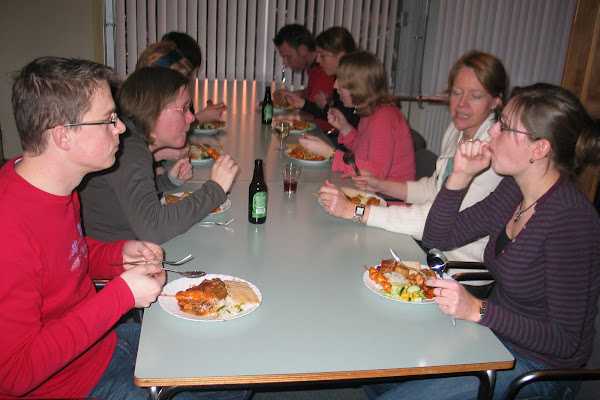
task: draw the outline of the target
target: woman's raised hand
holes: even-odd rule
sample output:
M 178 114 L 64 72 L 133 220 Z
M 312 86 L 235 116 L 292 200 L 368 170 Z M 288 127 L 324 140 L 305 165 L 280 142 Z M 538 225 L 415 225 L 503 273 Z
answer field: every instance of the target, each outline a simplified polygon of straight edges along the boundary
M 305 135 L 299 138 L 299 142 L 304 148 L 313 153 L 327 158 L 330 157 L 334 150 L 332 146 L 327 143 L 323 140 L 314 136 L 309 135 Z
M 338 187 L 331 183 L 327 180 L 323 186 L 319 190 L 319 202 L 326 212 L 334 216 L 347 219 L 353 218 L 355 206 Z
M 445 185 L 450 189 L 456 190 L 465 188 L 477 174 L 490 166 L 491 158 L 491 154 L 488 143 L 477 140 L 468 140 L 459 144 L 459 146 L 455 154 L 454 159 L 453 171 Z
M 353 127 L 348 122 L 342 112 L 336 108 L 330 108 L 327 114 L 327 119 L 330 125 L 336 128 L 343 134 L 347 134 Z
M 216 160 L 211 170 L 211 175 L 210 179 L 220 185 L 223 190 L 227 193 L 230 189 L 237 174 L 239 169 L 239 167 L 235 161 L 231 156 L 227 154 L 223 154 Z

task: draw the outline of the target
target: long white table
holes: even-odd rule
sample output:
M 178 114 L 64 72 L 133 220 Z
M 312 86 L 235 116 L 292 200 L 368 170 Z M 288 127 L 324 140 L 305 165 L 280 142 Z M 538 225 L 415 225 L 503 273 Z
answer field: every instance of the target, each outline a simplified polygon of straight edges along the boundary
M 167 397 L 183 386 L 211 388 L 260 384 L 361 379 L 460 372 L 487 371 L 493 382 L 493 371 L 512 367 L 513 357 L 488 328 L 460 320 L 453 326 L 449 317 L 441 313 L 435 304 L 406 304 L 385 299 L 369 291 L 362 283 L 364 267 L 389 257 L 389 247 L 394 248 L 403 259 L 425 262 L 423 252 L 410 237 L 363 226 L 329 216 L 321 209 L 314 195 L 324 179 L 331 176 L 328 168 L 305 168 L 295 196 L 291 200 L 283 192 L 279 166 L 288 160 L 277 149 L 277 138 L 267 129 L 261 127 L 251 99 L 262 97 L 262 92 L 257 96 L 229 97 L 228 131 L 219 138 L 224 148 L 240 161 L 242 171 L 230 195 L 232 208 L 216 219 L 236 218 L 230 229 L 196 226 L 163 246 L 169 259 L 192 252 L 196 260 L 179 268 L 197 266 L 208 272 L 237 276 L 253 282 L 262 292 L 263 302 L 257 310 L 247 316 L 227 322 L 194 322 L 176 318 L 166 313 L 156 302 L 145 312 L 135 373 L 135 384 L 151 388 L 155 398 Z M 248 185 L 251 178 L 253 161 L 257 156 L 265 159 L 269 199 L 267 222 L 263 225 L 251 225 L 247 219 Z M 192 187 L 208 175 L 208 166 L 195 170 Z M 230 82 L 223 86 L 231 93 L 242 93 L 240 82 Z M 244 102 L 248 102 L 245 113 L 237 112 Z M 489 394 L 489 390 L 482 390 L 481 398 Z

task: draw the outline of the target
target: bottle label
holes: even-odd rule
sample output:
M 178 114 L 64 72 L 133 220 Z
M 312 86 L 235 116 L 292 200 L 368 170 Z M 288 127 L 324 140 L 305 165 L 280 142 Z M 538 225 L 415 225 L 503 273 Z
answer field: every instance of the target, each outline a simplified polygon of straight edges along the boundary
M 273 108 L 271 104 L 268 104 L 264 106 L 263 111 L 263 121 L 267 121 L 267 122 L 272 120 Z
M 267 210 L 267 192 L 258 192 L 253 195 L 252 206 L 252 218 L 262 218 L 266 216 Z

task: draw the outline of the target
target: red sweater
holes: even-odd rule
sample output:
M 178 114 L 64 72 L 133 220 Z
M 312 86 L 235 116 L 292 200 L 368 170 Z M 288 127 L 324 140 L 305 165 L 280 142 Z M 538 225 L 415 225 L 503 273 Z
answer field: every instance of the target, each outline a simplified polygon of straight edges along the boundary
M 332 97 L 334 88 L 335 76 L 328 76 L 319 65 L 315 63 L 308 70 L 308 79 L 307 86 L 305 90 L 305 98 L 314 103 L 318 93 L 321 92 L 328 98 Z
M 56 196 L 35 188 L 14 171 L 15 160 L 10 160 L 0 171 L 0 219 L 4 233 L 0 246 L 3 259 L 0 283 L 0 333 L 0 399 L 20 396 L 56 398 L 86 397 L 97 383 L 110 362 L 117 340 L 116 335 L 111 329 L 124 313 L 133 307 L 134 300 L 129 288 L 121 278 L 114 279 L 100 293 L 96 294 L 91 277 L 111 278 L 122 272 L 122 267 L 110 267 L 108 263 L 121 262 L 123 242 L 107 244 L 82 236 L 79 201 L 76 193 L 66 196 Z
M 361 170 L 366 170 L 378 178 L 398 181 L 415 180 L 415 164 L 414 149 L 410 129 L 402 113 L 395 105 L 382 105 L 377 107 L 371 115 L 361 117 L 358 127 L 345 135 L 339 134 L 338 142 L 345 145 L 354 152 L 356 165 Z M 331 170 L 354 176 L 353 168 L 343 162 L 343 152 L 336 150 Z

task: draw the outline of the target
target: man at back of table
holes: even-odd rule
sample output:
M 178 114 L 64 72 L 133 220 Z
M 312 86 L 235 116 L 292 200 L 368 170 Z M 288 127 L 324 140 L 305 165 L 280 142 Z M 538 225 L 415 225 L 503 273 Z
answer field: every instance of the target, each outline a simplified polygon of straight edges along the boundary
M 273 40 L 284 65 L 295 71 L 306 71 L 308 78 L 306 87 L 303 91 L 299 92 L 304 98 L 310 101 L 319 103 L 330 99 L 333 93 L 333 87 L 335 80 L 335 76 L 328 76 L 316 61 L 316 45 L 312 34 L 303 25 L 295 24 L 290 24 L 281 28 L 276 35 Z
M 0 171 L 0 220 L 4 236 L 0 246 L 3 259 L 0 286 L 0 332 L 0 398 L 19 396 L 57 398 L 86 397 L 99 382 L 110 363 L 119 339 L 112 329 L 116 322 L 133 307 L 145 307 L 155 300 L 164 283 L 165 275 L 160 266 L 162 251 L 158 245 L 136 241 L 102 243 L 83 236 L 81 228 L 78 196 L 73 191 L 86 173 L 110 167 L 114 162 L 123 125 L 117 117 L 109 83 L 113 80 L 113 72 L 106 66 L 83 60 L 46 57 L 35 60 L 23 68 L 15 79 L 12 97 L 13 109 L 24 155 L 7 162 Z M 92 281 L 95 277 L 112 279 L 100 293 L 96 294 Z M 148 264 L 123 270 L 122 262 L 144 259 Z

